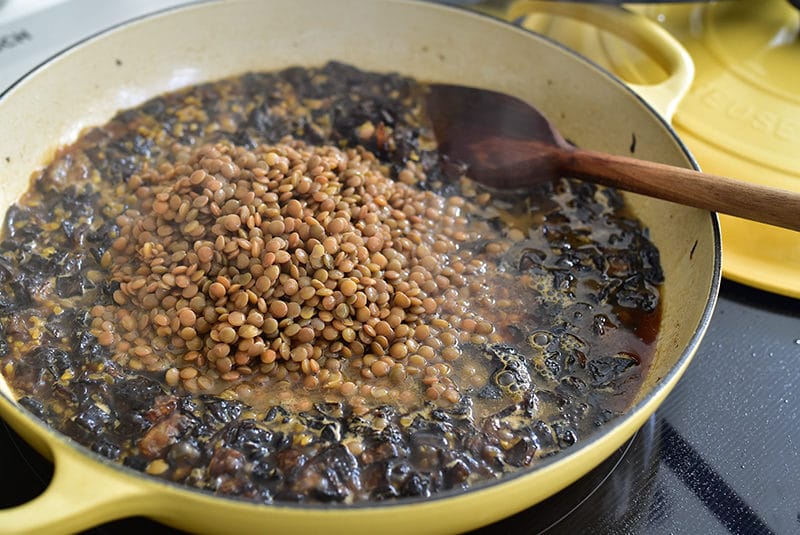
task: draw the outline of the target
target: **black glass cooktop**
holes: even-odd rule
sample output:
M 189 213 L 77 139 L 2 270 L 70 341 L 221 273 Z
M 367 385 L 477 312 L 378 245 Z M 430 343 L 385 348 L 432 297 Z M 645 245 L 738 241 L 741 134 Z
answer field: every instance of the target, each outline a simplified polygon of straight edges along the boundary
M 532 508 L 475 532 L 482 535 L 506 533 L 713 534 L 800 533 L 800 301 L 784 298 L 725 281 L 708 333 L 682 380 L 660 408 L 625 446 L 576 484 Z M 66 45 L 105 27 L 139 14 L 182 1 L 173 0 L 124 0 L 112 3 L 96 0 L 72 0 L 69 12 L 62 5 L 10 23 L 4 19 L 0 0 L 0 84 L 4 87 L 33 66 Z M 0 421 L 0 509 L 29 501 L 45 488 L 53 468 Z M 154 534 L 176 532 L 143 518 L 122 520 L 93 529 L 90 533 L 111 533 L 145 529 Z

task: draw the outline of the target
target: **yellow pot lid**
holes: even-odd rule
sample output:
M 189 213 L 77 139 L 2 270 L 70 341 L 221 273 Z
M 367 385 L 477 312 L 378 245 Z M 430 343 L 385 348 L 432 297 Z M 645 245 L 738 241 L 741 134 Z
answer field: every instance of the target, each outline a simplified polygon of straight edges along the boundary
M 800 13 L 785 0 L 731 1 L 625 6 L 630 10 L 658 22 L 675 37 L 686 50 L 695 66 L 694 79 L 682 100 L 677 104 L 672 120 L 677 131 L 704 171 L 747 181 L 800 192 L 800 17 Z M 663 81 L 669 76 L 653 47 L 665 46 L 663 41 L 620 37 L 619 27 L 615 32 L 605 31 L 603 22 L 588 23 L 557 16 L 532 0 L 488 0 L 487 6 L 501 5 L 506 9 L 490 11 L 561 42 L 613 72 L 650 100 L 653 92 L 640 90 L 660 84 L 670 92 L 675 90 Z M 723 242 L 723 275 L 733 280 L 788 296 L 800 298 L 800 233 L 721 215 Z M 619 18 L 622 24 L 636 24 L 637 20 Z
M 800 40 L 800 13 L 784 0 L 764 0 L 759 2 L 720 2 L 651 7 L 639 9 L 659 22 L 677 38 L 690 54 L 695 64 L 695 80 L 674 115 L 674 126 L 704 170 L 751 182 L 770 185 L 800 192 Z M 724 255 L 723 274 L 727 277 L 759 288 L 794 297 L 800 297 L 800 234 L 727 216 L 721 216 Z

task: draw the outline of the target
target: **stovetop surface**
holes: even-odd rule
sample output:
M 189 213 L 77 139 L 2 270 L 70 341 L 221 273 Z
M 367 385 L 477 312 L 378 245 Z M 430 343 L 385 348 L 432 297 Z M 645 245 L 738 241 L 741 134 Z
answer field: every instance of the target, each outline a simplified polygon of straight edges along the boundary
M 800 302 L 725 281 L 707 334 L 688 370 L 668 399 L 627 444 L 579 482 L 537 506 L 476 532 L 483 534 L 506 533 L 610 533 L 614 534 L 733 533 L 800 533 L 800 337 Z M 107 2 L 100 0 L 70 0 L 12 20 L 4 19 L 4 5 L 0 0 L 0 88 L 5 88 L 23 74 L 64 47 L 104 28 L 138 15 L 185 2 L 170 0 L 155 0 Z M 0 421 L 0 509 L 30 500 L 45 488 L 53 468 Z M 95 528 L 92 533 L 110 533 L 128 529 L 146 529 L 153 533 L 174 533 L 171 529 L 145 519 L 127 519 Z

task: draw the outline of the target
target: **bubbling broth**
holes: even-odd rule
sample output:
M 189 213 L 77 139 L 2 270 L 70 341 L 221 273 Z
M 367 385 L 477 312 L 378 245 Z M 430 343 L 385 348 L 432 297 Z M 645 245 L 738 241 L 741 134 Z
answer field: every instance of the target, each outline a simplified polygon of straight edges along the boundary
M 657 250 L 616 191 L 567 178 L 523 192 L 496 192 L 470 181 L 468 168 L 439 156 L 422 103 L 426 84 L 398 75 L 365 72 L 338 62 L 319 67 L 249 74 L 167 93 L 116 115 L 106 126 L 90 129 L 33 178 L 30 189 L 8 212 L 0 252 L 0 312 L 2 371 L 23 406 L 56 429 L 103 456 L 149 474 L 196 488 L 261 502 L 359 502 L 429 495 L 501 477 L 569 448 L 627 409 L 648 371 L 659 326 L 659 285 L 664 281 Z

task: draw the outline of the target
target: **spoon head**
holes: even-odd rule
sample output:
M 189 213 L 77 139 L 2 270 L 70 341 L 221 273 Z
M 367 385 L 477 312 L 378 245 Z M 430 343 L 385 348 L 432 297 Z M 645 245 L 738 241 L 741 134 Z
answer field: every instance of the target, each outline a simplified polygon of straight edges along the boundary
M 427 113 L 431 121 L 440 152 L 452 159 L 465 163 L 468 167 L 468 175 L 478 182 L 497 188 L 517 188 L 560 178 L 559 155 L 569 146 L 547 119 L 538 110 L 521 100 L 505 94 L 489 90 L 446 84 L 430 84 L 426 100 Z

